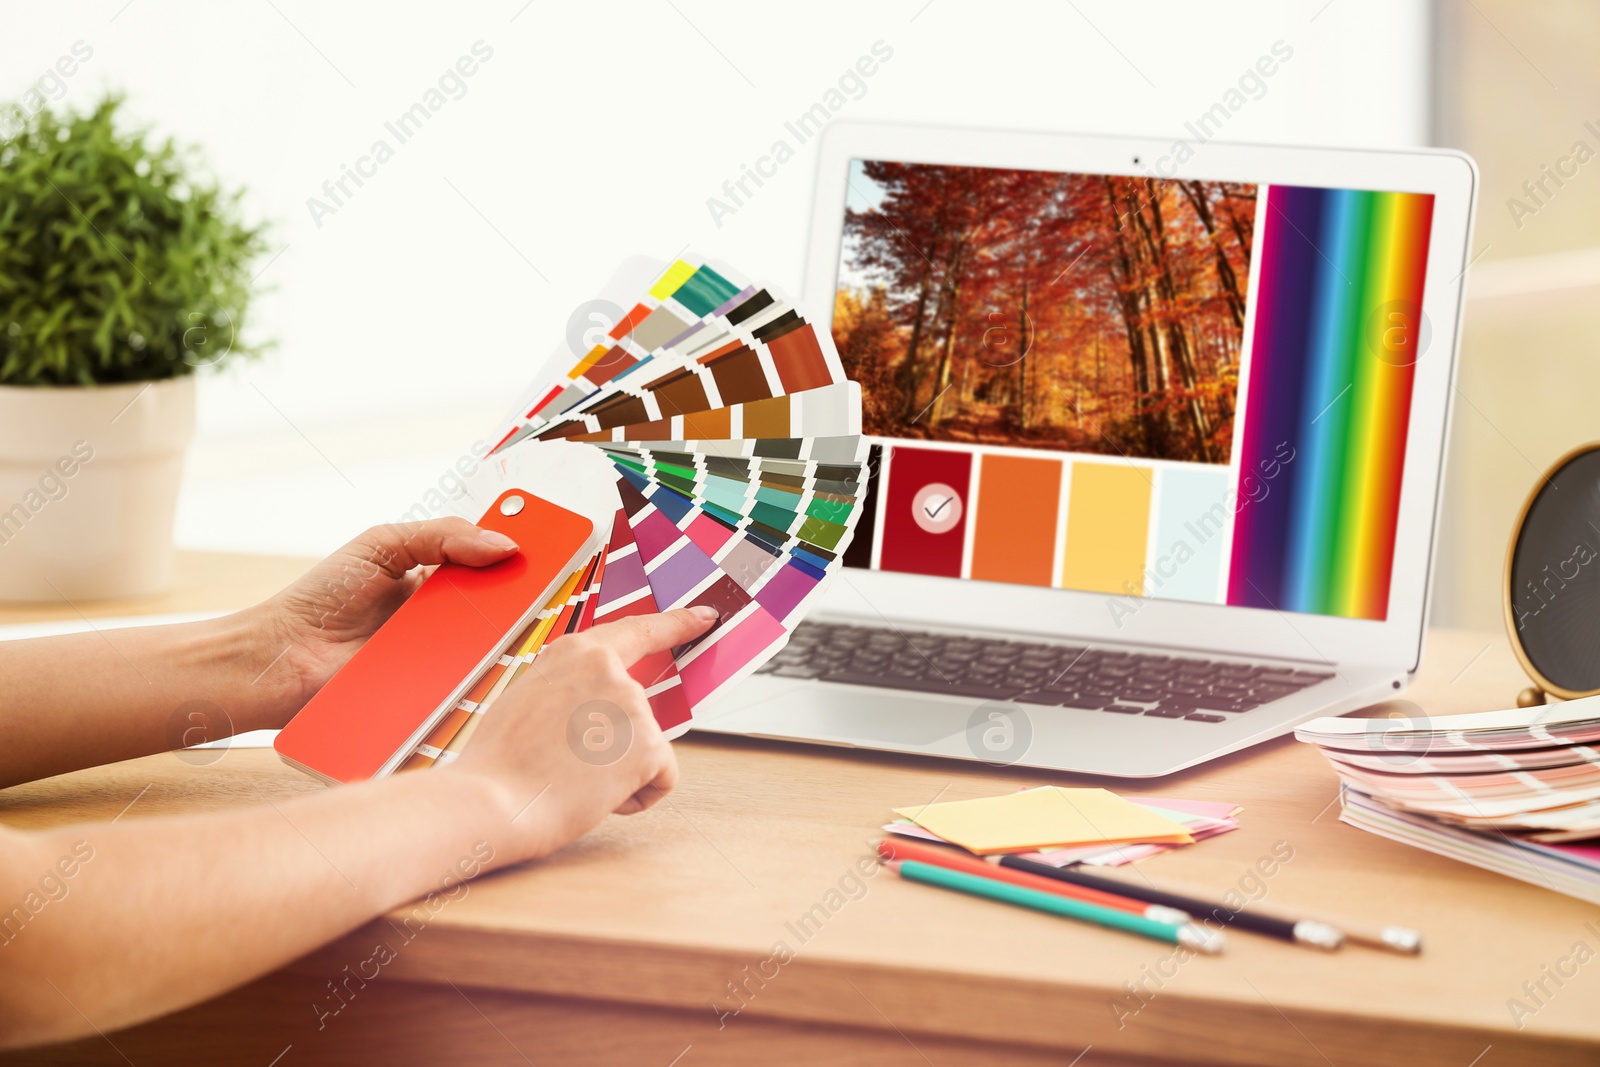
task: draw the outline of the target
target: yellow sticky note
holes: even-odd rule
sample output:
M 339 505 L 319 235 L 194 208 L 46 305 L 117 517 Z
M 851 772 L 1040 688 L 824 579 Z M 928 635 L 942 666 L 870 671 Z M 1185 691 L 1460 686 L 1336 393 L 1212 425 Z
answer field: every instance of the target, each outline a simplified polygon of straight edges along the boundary
M 1042 787 L 1001 796 L 896 809 L 896 814 L 941 837 L 981 855 L 1094 844 L 1147 843 L 1190 843 L 1194 840 L 1180 824 L 1100 788 Z

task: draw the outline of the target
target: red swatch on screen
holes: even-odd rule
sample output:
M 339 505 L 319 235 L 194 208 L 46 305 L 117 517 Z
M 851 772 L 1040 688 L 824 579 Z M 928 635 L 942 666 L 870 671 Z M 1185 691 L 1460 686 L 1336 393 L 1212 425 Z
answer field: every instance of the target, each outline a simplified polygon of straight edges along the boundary
M 896 445 L 889 449 L 887 489 L 882 532 L 880 567 L 884 570 L 960 578 L 967 529 L 972 456 L 964 452 L 903 447 Z

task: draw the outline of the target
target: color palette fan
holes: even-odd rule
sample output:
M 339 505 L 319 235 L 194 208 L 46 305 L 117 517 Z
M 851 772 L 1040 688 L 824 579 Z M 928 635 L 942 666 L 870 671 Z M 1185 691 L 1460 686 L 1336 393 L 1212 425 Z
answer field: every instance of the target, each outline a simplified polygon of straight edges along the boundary
M 511 486 L 539 495 L 551 481 L 604 483 L 610 504 L 601 520 L 611 531 L 604 548 L 578 564 L 531 622 L 405 759 L 405 770 L 447 762 L 465 746 L 481 717 L 554 640 L 598 623 L 680 607 L 709 605 L 719 613 L 712 631 L 685 647 L 650 657 L 631 668 L 668 737 L 691 727 L 695 709 L 753 672 L 778 650 L 838 565 L 860 517 L 867 451 L 860 434 L 860 387 L 846 379 L 831 339 L 772 287 L 753 284 L 725 266 L 683 257 L 669 264 L 629 259 L 590 307 L 611 308 L 615 322 L 582 351 L 558 350 L 549 375 L 530 386 L 493 438 L 497 443 L 483 465 L 449 500 L 450 510 L 475 520 Z M 552 453 L 562 457 L 553 475 Z

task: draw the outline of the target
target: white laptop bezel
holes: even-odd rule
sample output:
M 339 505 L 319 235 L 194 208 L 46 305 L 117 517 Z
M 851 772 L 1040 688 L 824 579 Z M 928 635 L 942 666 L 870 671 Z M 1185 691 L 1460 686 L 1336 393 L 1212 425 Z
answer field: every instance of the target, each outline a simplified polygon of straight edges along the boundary
M 850 160 L 857 159 L 1185 178 L 1432 193 L 1435 198 L 1423 307 L 1433 337 L 1417 364 L 1387 618 L 1377 621 L 1148 598 L 1133 615 L 1114 620 L 1105 594 L 856 569 L 843 570 L 830 591 L 824 609 L 907 620 L 1257 656 L 1369 665 L 1409 672 L 1415 669 L 1427 620 L 1427 602 L 1477 178 L 1476 166 L 1466 154 L 1443 151 L 1390 151 L 1189 143 L 1192 158 L 1178 164 L 1172 138 L 1113 138 L 866 123 L 830 124 L 820 144 L 803 292 L 808 310 L 831 326 Z

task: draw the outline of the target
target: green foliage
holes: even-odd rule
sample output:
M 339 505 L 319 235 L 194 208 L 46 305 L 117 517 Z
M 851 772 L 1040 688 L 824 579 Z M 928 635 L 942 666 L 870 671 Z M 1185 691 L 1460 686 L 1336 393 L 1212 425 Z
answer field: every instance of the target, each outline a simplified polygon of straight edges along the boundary
M 178 377 L 223 359 L 258 354 L 242 337 L 251 290 L 250 264 L 265 250 L 262 227 L 248 227 L 239 220 L 239 192 L 227 193 L 197 172 L 192 155 L 169 140 L 157 144 L 143 131 L 117 130 L 115 120 L 123 98 L 113 94 L 88 113 L 38 111 L 11 140 L 0 145 L 0 384 L 31 386 L 108 384 Z

